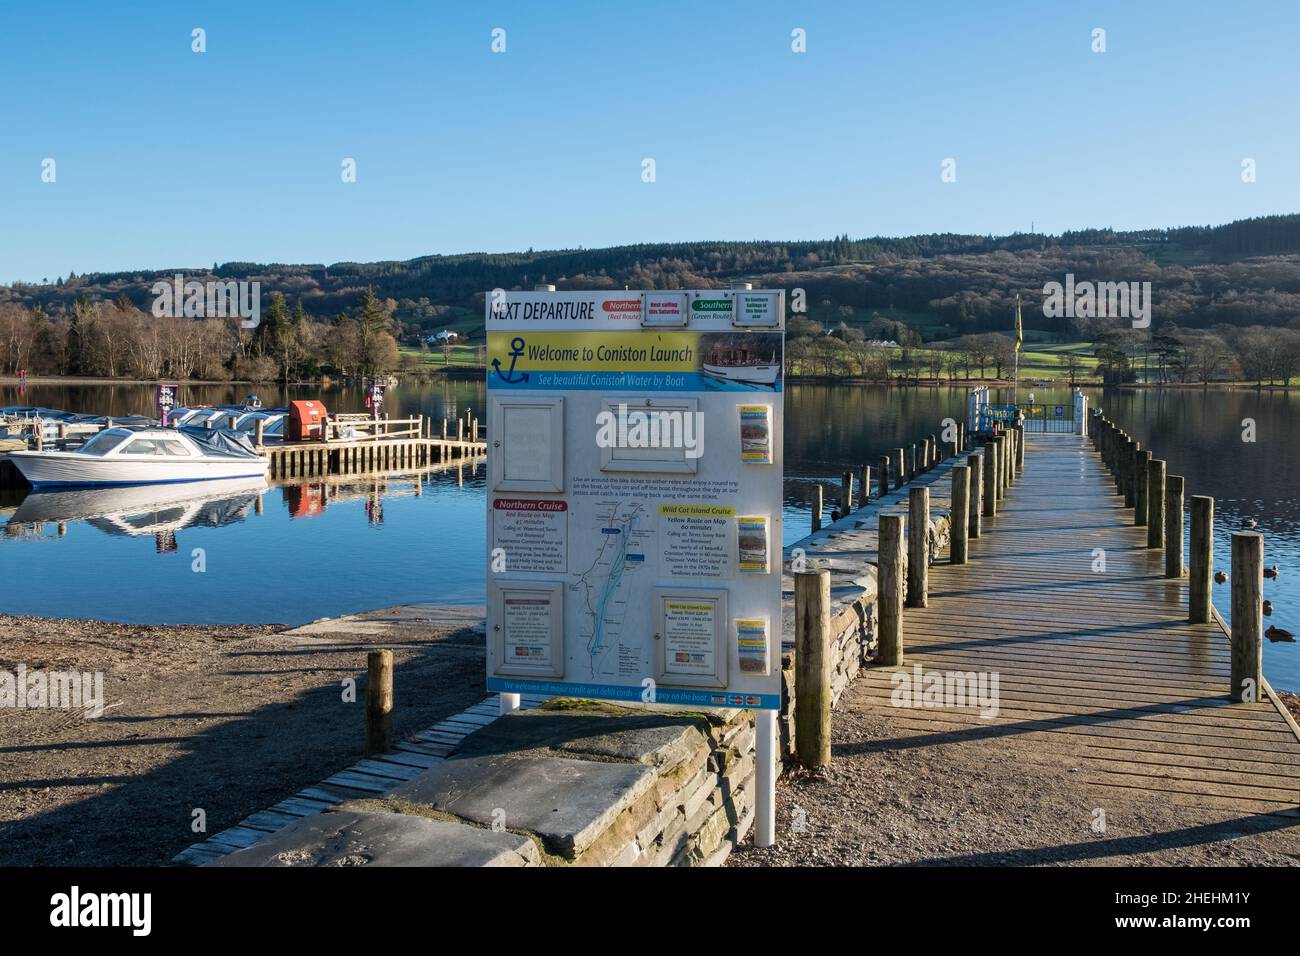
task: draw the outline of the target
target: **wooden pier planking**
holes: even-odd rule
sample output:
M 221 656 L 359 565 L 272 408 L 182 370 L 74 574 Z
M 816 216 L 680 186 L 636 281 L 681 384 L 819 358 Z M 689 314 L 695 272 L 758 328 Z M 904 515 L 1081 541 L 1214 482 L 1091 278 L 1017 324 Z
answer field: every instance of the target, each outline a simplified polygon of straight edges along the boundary
M 1230 645 L 1220 618 L 1206 624 L 1188 624 L 1187 580 L 1166 578 L 1163 552 L 1148 549 L 1147 529 L 1136 525 L 1096 451 L 1078 436 L 1030 434 L 1025 466 L 979 537 L 968 541 L 969 564 L 955 566 L 943 558 L 930 568 L 929 606 L 904 612 L 904 670 L 998 672 L 999 715 L 982 719 L 976 708 L 904 708 L 891 705 L 893 667 L 866 669 L 858 701 L 886 716 L 897 735 L 879 746 L 896 750 L 1002 738 L 1015 758 L 1031 765 L 1059 765 L 1066 754 L 1078 765 L 1088 786 L 1211 808 L 1294 815 L 1300 802 L 1300 739 L 1269 686 L 1258 704 L 1234 704 L 1229 701 Z M 1105 572 L 1092 571 L 1096 549 L 1105 551 Z M 1217 595 L 1221 604 L 1228 600 L 1226 585 Z

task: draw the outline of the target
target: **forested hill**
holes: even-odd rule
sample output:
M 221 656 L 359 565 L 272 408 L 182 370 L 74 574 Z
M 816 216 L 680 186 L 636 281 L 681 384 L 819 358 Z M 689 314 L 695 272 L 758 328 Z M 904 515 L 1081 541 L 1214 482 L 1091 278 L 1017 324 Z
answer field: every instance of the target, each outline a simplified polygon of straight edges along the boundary
M 806 288 L 812 308 L 828 317 L 837 310 L 922 314 L 956 334 L 1003 326 L 1016 293 L 1038 300 L 1044 283 L 1073 273 L 1078 281 L 1152 281 L 1156 319 L 1189 326 L 1287 324 L 1300 316 L 1300 215 L 1281 215 L 1239 221 L 1216 227 L 1186 227 L 1137 231 L 1085 230 L 1058 235 L 1016 234 L 1002 237 L 944 234 L 891 238 L 732 242 L 713 241 L 643 244 L 609 248 L 429 256 L 403 261 L 301 265 L 232 262 L 210 268 L 181 264 L 162 270 L 71 275 L 43 284 L 0 285 L 0 301 L 42 307 L 49 314 L 65 313 L 78 298 L 115 299 L 123 295 L 145 310 L 152 300 L 149 286 L 180 271 L 190 278 L 260 279 L 264 295 L 278 290 L 313 317 L 327 320 L 356 305 L 365 287 L 394 304 L 395 317 L 409 327 L 422 329 L 469 323 L 481 312 L 484 289 L 527 287 L 545 280 L 563 288 L 664 288 L 717 286 L 744 277 L 769 285 Z

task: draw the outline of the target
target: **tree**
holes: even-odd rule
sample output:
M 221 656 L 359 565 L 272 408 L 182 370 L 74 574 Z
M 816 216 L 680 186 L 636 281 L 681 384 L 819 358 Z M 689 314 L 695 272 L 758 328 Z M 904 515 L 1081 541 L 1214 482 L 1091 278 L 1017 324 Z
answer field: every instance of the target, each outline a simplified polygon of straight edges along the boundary
M 1058 362 L 1067 376 L 1071 390 L 1075 387 L 1077 379 L 1081 376 L 1084 366 L 1081 356 L 1073 350 L 1068 350 L 1058 355 Z

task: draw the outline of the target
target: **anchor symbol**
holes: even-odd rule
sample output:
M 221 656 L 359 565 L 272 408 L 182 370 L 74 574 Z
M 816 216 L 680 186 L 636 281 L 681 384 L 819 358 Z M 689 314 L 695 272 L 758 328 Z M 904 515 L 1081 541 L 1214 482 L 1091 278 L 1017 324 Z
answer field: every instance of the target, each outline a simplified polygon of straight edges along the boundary
M 513 384 L 528 381 L 528 373 L 521 372 L 515 377 L 515 367 L 517 360 L 523 352 L 525 343 L 523 337 L 514 337 L 511 342 L 511 349 L 509 354 L 512 360 L 509 368 L 506 372 L 502 372 L 499 359 L 493 358 L 491 363 L 497 375 L 506 383 Z

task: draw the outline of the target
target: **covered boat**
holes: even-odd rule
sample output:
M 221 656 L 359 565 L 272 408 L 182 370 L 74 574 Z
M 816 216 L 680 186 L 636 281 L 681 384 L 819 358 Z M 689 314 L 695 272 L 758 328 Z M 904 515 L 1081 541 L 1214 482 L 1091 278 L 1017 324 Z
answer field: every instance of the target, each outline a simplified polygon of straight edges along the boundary
M 231 478 L 266 477 L 269 461 L 257 453 L 246 435 L 223 429 L 176 429 L 153 427 L 114 427 L 102 430 L 76 449 L 64 451 L 16 451 L 10 453 L 10 460 L 32 486 L 38 488 L 68 486 L 105 486 L 206 481 Z

